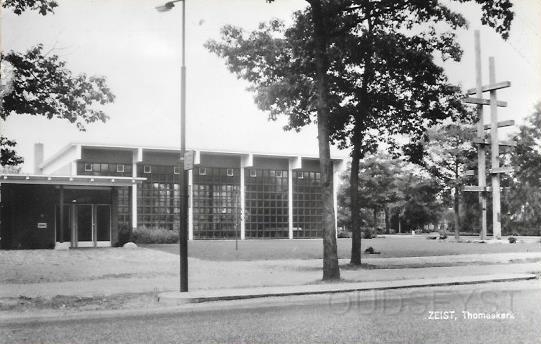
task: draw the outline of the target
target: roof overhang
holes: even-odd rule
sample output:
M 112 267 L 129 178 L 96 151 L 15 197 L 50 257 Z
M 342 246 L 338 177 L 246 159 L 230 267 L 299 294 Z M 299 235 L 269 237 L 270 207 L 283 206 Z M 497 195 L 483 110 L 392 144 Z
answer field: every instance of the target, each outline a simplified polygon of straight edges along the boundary
M 104 176 L 67 176 L 45 175 L 6 174 L 0 174 L 0 184 L 20 184 L 43 185 L 66 185 L 89 186 L 128 186 L 141 183 L 147 178 L 124 177 Z

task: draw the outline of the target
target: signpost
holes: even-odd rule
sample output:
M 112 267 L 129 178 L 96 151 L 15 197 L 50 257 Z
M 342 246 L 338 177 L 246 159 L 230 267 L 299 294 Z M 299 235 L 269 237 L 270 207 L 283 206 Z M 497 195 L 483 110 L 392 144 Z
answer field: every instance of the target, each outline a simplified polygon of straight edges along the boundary
M 192 170 L 194 166 L 194 163 L 195 153 L 193 150 L 189 150 L 184 153 L 184 169 L 185 171 Z
M 497 99 L 497 90 L 510 87 L 510 81 L 496 82 L 495 67 L 495 62 L 493 57 L 489 58 L 489 85 L 482 85 L 480 42 L 480 33 L 476 29 L 475 34 L 476 76 L 476 88 L 467 91 L 467 95 L 475 95 L 475 97 L 468 97 L 463 100 L 466 103 L 477 105 L 478 122 L 477 123 L 477 137 L 472 141 L 478 145 L 478 186 L 465 186 L 463 190 L 466 192 L 478 192 L 481 209 L 481 231 L 480 236 L 482 240 L 486 239 L 487 233 L 486 206 L 487 192 L 492 192 L 493 236 L 496 239 L 501 239 L 501 218 L 500 173 L 508 173 L 512 171 L 512 167 L 499 167 L 499 146 L 514 146 L 513 143 L 498 141 L 498 127 L 514 126 L 514 121 L 506 121 L 498 122 L 497 117 L 497 108 L 507 106 L 507 103 Z M 486 187 L 486 168 L 485 153 L 488 145 L 491 151 L 491 169 L 488 171 L 491 176 L 491 187 Z M 484 125 L 483 108 L 486 105 L 490 106 L 490 124 Z M 484 92 L 490 92 L 490 99 L 483 99 L 482 97 Z M 485 130 L 490 130 L 490 142 L 486 139 Z

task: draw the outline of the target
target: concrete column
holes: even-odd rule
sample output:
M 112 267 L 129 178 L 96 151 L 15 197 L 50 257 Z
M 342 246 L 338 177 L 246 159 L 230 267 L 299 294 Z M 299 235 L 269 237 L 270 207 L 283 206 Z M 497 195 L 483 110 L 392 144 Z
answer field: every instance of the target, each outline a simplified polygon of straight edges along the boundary
M 240 174 L 240 236 L 241 240 L 245 240 L 246 225 L 245 216 L 246 212 L 245 205 L 245 170 L 242 163 L 242 159 L 241 161 Z
M 241 155 L 240 172 L 240 205 L 241 211 L 240 222 L 241 240 L 245 240 L 246 236 L 246 217 L 247 217 L 245 204 L 246 202 L 245 172 L 245 168 L 253 167 L 253 154 Z
M 293 212 L 293 194 L 294 190 L 293 185 L 293 169 L 302 169 L 302 159 L 300 156 L 293 158 L 289 158 L 288 173 L 288 206 L 289 228 L 289 239 L 294 239 L 293 232 L 294 225 Z
M 35 143 L 34 146 L 34 174 L 41 174 L 41 170 L 40 165 L 43 163 L 44 159 L 44 145 L 41 143 Z
M 137 213 L 137 196 L 138 186 L 134 183 L 132 186 L 131 209 L 132 227 L 133 229 L 137 228 L 138 224 Z M 132 165 L 132 177 L 137 177 L 137 162 L 142 161 L 142 150 L 140 148 L 133 152 Z
M 335 220 L 336 236 L 338 232 L 337 219 L 338 218 L 337 213 L 338 208 L 337 203 L 338 186 L 339 182 L 339 176 L 341 168 L 341 162 L 339 162 L 335 161 L 334 163 L 333 161 L 333 200 L 334 214 Z
M 188 240 L 193 240 L 193 169 L 188 171 Z
M 288 212 L 289 234 L 289 239 L 293 239 L 293 179 L 292 174 L 293 170 L 292 165 L 292 161 L 290 158 L 288 168 Z

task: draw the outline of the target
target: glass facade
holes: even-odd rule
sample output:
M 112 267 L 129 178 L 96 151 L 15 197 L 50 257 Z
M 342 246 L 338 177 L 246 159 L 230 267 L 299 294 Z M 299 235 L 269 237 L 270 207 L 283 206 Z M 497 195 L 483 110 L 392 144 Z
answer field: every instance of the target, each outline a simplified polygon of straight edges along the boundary
M 274 169 L 270 168 L 245 168 L 244 173 L 245 239 L 268 238 L 289 238 L 289 207 L 292 206 L 293 220 L 293 238 L 322 238 L 322 228 L 323 212 L 319 172 L 295 170 L 292 173 L 293 204 L 289 204 L 289 175 L 282 162 L 282 167 Z M 195 166 L 192 171 L 191 200 L 193 239 L 233 239 L 241 237 L 241 191 L 240 168 L 203 166 Z M 178 231 L 180 224 L 179 218 L 180 196 L 179 184 L 180 180 L 179 167 L 168 163 L 165 159 L 161 164 L 138 163 L 136 176 L 147 178 L 137 188 L 137 226 L 156 227 Z M 78 175 L 132 176 L 132 163 L 104 163 L 84 160 L 76 162 Z M 130 186 L 116 187 L 113 202 L 118 225 L 131 228 L 132 190 Z M 261 166 L 272 166 L 270 161 L 263 161 Z M 308 170 L 316 167 L 310 165 L 304 167 Z M 230 161 L 223 165 L 232 165 Z
M 178 231 L 180 222 L 179 217 L 179 204 L 180 200 L 179 179 L 179 175 L 174 173 L 174 165 L 138 165 L 138 176 L 148 178 L 137 189 L 137 216 L 138 226 L 157 227 Z M 144 173 L 145 169 L 151 173 Z
M 219 168 L 202 167 L 193 169 L 193 184 L 192 188 L 193 200 L 193 235 L 194 239 L 232 239 L 236 237 L 240 238 L 240 169 L 236 168 Z
M 245 169 L 245 207 L 246 211 L 245 222 L 245 232 L 246 238 L 288 238 L 289 232 L 288 209 L 288 171 L 284 170 L 256 169 Z
M 320 176 L 320 172 L 295 171 L 292 176 L 293 180 L 293 234 L 294 238 L 313 238 L 322 237 L 322 218 L 323 211 L 321 195 Z
M 131 198 L 131 187 L 117 187 L 117 192 L 118 202 L 117 206 L 118 216 L 118 224 L 124 227 L 129 228 L 131 227 L 131 206 L 130 202 Z

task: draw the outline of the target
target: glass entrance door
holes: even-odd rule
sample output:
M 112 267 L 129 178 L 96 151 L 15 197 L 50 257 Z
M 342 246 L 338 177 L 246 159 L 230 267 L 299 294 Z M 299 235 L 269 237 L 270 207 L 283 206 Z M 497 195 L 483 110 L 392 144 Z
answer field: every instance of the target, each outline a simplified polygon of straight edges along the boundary
M 76 237 L 77 247 L 94 247 L 94 236 L 93 230 L 94 226 L 93 219 L 93 205 L 75 205 L 75 219 Z
M 96 246 L 111 246 L 111 209 L 109 205 L 94 205 L 95 219 L 95 228 Z
M 74 227 L 73 234 L 75 247 L 88 247 L 111 246 L 110 236 L 111 222 L 111 214 L 110 205 L 80 204 L 78 205 L 74 205 Z

